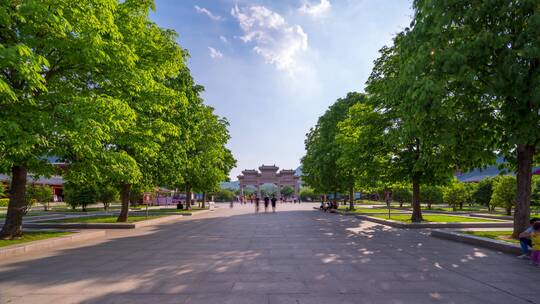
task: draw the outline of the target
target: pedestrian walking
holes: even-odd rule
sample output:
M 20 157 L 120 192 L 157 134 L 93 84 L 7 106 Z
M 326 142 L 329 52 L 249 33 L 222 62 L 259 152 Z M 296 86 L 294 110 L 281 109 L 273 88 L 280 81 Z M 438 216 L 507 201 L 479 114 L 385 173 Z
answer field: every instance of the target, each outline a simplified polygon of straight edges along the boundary
M 274 214 L 276 211 L 276 204 L 277 200 L 274 194 L 271 199 L 272 210 Z
M 268 196 L 265 196 L 264 199 L 265 213 L 268 211 L 269 202 L 270 200 Z
M 257 195 L 257 197 L 255 197 L 255 212 L 258 213 L 259 211 L 260 203 L 260 199 Z

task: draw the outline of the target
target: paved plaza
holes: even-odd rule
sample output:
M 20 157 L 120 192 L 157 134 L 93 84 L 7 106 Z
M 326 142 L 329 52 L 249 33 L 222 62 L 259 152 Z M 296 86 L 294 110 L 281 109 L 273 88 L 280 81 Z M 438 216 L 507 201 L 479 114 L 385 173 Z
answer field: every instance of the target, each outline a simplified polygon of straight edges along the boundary
M 251 205 L 231 208 L 224 204 L 215 211 L 156 226 L 133 230 L 109 231 L 107 239 L 95 241 L 53 251 L 0 261 L 0 303 L 228 303 L 233 304 L 256 303 L 268 304 L 395 303 L 517 303 L 540 303 L 540 270 L 512 256 L 430 237 L 428 231 L 394 229 L 361 221 L 349 216 L 327 214 L 313 210 L 313 204 L 279 205 L 277 214 L 254 214 Z

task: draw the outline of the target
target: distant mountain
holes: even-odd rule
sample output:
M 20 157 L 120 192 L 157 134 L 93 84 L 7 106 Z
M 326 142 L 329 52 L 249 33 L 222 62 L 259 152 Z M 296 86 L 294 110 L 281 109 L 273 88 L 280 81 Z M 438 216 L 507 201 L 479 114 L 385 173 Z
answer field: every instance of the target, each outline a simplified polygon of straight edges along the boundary
M 222 182 L 220 185 L 221 189 L 223 189 L 238 190 L 240 188 L 239 181 L 233 181 L 229 182 Z

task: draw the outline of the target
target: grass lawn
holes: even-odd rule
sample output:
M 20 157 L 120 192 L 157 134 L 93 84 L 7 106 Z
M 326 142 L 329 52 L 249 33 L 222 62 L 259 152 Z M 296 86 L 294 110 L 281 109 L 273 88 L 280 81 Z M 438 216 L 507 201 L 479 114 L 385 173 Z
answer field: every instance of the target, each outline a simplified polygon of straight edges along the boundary
M 514 243 L 519 243 L 519 240 L 518 240 L 511 238 L 512 231 L 507 230 L 509 231 L 462 231 L 459 233 L 463 233 L 480 237 L 488 238 L 507 242 Z
M 88 217 L 72 218 L 60 220 L 44 221 L 40 223 L 116 223 L 117 216 L 101 216 L 97 217 Z M 141 221 L 162 217 L 165 215 L 149 215 L 148 217 L 144 216 L 135 216 L 133 215 L 128 217 L 128 223 L 138 222 Z
M 493 222 L 493 220 L 487 219 L 482 219 L 466 217 L 457 216 L 437 215 L 423 215 L 424 222 Z M 390 219 L 393 220 L 407 223 L 411 223 L 411 215 L 407 214 L 395 214 L 397 215 L 392 215 Z M 374 215 L 374 217 L 384 219 L 388 219 L 388 216 L 380 215 Z
M 25 232 L 23 233 L 23 237 L 21 239 L 13 240 L 0 240 L 0 247 L 3 247 L 18 244 L 34 241 L 46 239 L 56 237 L 72 234 L 72 232 L 37 232 L 31 231 L 33 232 Z
M 83 212 L 82 208 L 73 209 L 68 207 L 53 207 L 48 210 L 43 212 L 52 212 L 50 213 L 59 212 Z M 100 211 L 105 212 L 105 209 L 102 207 L 88 207 L 87 209 L 86 207 L 86 212 L 91 212 Z M 106 211 L 111 212 L 116 211 L 120 211 L 120 208 L 110 208 Z
M 384 208 L 355 208 L 354 212 L 353 210 L 352 212 L 357 213 L 388 213 L 388 209 Z M 340 206 L 338 209 L 338 210 L 345 211 L 351 212 L 352 211 L 349 211 L 348 206 Z M 391 209 L 391 213 L 401 212 L 399 210 Z
M 425 211 L 436 211 L 455 212 L 479 212 L 488 211 L 487 208 L 463 207 L 465 208 L 462 209 L 457 209 L 454 211 L 452 207 L 439 207 L 428 209 L 426 208 L 428 207 L 423 207 L 422 210 Z
M 181 210 L 174 208 L 153 209 L 150 209 L 148 210 L 149 214 L 154 213 L 176 213 L 180 214 L 185 213 L 190 213 L 199 211 L 203 210 L 207 210 L 208 208 L 191 207 L 193 208 L 191 210 L 187 210 L 183 209 Z M 146 212 L 146 209 L 144 208 L 140 209 L 142 210 L 138 210 L 138 212 Z

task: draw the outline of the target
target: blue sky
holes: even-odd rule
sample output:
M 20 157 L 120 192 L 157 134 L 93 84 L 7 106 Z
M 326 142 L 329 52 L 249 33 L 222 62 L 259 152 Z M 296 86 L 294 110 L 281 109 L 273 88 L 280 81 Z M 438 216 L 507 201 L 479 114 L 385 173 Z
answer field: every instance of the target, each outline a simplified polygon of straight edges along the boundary
M 188 50 L 191 56 L 188 64 L 196 81 L 207 89 L 203 96 L 208 104 L 216 108 L 216 113 L 227 118 L 230 123 L 231 140 L 229 146 L 238 162 L 237 167 L 230 173 L 233 180 L 244 169 L 257 167 L 262 164 L 275 164 L 282 168 L 296 169 L 304 152 L 305 135 L 323 113 L 337 98 L 345 96 L 349 91 L 362 91 L 381 46 L 390 44 L 392 37 L 410 23 L 412 13 L 410 1 L 396 0 L 251 0 L 156 0 L 156 9 L 151 18 L 162 27 L 174 29 L 179 35 L 178 43 Z

